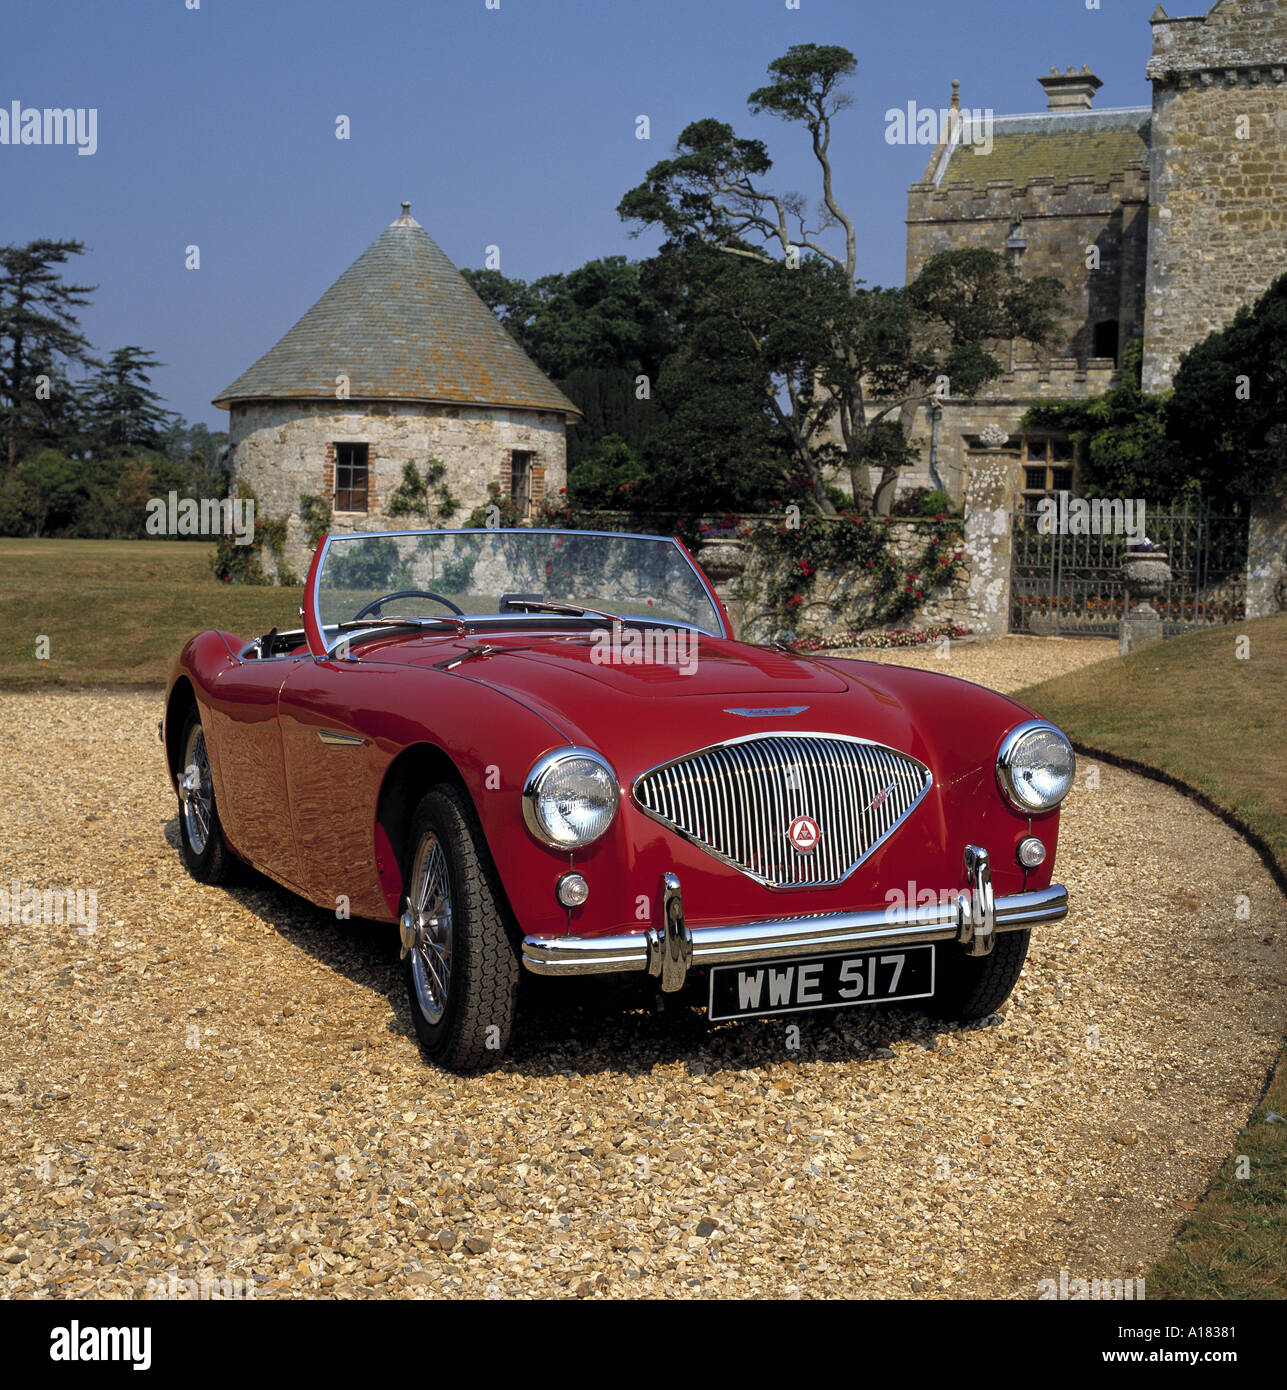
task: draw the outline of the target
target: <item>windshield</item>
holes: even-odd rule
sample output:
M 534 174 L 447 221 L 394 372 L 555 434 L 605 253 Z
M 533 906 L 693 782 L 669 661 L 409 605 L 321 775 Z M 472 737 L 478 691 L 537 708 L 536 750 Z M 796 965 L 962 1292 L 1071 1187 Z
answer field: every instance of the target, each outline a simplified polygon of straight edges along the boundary
M 319 625 L 329 631 L 355 622 L 506 615 L 516 620 L 533 620 L 523 605 L 549 604 L 601 610 L 612 615 L 688 626 L 721 636 L 722 622 L 693 564 L 675 540 L 657 537 L 522 528 L 513 530 L 424 531 L 330 537 L 317 576 L 314 598 Z

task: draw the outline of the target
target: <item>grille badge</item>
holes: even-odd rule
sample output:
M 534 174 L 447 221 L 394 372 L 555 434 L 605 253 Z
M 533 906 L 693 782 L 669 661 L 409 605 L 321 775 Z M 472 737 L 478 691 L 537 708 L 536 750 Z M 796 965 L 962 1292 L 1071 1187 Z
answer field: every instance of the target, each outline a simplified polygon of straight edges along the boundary
M 803 815 L 796 818 L 789 827 L 788 836 L 793 847 L 800 853 L 811 853 L 817 846 L 821 831 L 816 822 L 809 816 Z

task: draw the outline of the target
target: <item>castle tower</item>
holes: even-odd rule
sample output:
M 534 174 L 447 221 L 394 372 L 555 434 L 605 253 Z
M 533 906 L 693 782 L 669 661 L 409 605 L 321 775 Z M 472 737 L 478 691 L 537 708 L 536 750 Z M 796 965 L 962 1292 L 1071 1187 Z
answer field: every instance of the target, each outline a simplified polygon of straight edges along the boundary
M 1254 301 L 1287 267 L 1287 0 L 1219 0 L 1205 15 L 1170 18 L 1160 4 L 1152 16 L 1153 55 L 1146 70 L 1153 84 L 1149 228 L 1147 258 L 1144 387 L 1152 392 L 1169 388 L 1183 352 L 1212 332 L 1226 326 L 1240 306 Z
M 461 525 L 470 510 L 489 499 L 488 484 L 495 483 L 525 511 L 565 484 L 567 425 L 581 418 L 579 410 L 524 353 L 403 203 L 402 213 L 274 346 L 217 396 L 213 404 L 229 410 L 234 479 L 253 488 L 262 516 L 287 519 L 287 543 L 281 567 L 299 576 L 307 566 L 309 548 L 300 512 L 301 497 L 317 497 L 332 508 L 332 531 L 393 529 L 419 523 L 388 519 L 385 508 L 409 461 L 421 469 L 431 457 L 446 465 L 445 483 L 461 507 L 447 525 Z

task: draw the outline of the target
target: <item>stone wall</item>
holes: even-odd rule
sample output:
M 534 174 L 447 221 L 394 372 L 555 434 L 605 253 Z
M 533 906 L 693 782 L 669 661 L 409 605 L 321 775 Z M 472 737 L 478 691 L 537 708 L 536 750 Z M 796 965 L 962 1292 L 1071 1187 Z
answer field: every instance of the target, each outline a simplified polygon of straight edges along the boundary
M 911 186 L 908 201 L 907 279 L 910 283 L 930 256 L 944 250 L 987 248 L 1002 253 L 1012 227 L 1019 218 L 1027 245 L 1018 264 L 1023 277 L 1056 276 L 1066 289 L 1057 317 L 1055 357 L 1072 357 L 1084 363 L 1093 353 L 1093 324 L 1106 320 L 1119 321 L 1119 345 L 1142 332 L 1149 189 L 1147 171 L 1130 169 L 1103 183 L 1090 176 L 1072 176 L 1059 183 L 1053 176 L 1040 176 L 1020 185 L 1011 180 L 993 180 L 983 186 L 956 184 L 942 189 L 928 182 Z M 1087 268 L 1088 247 L 1099 248 L 1098 269 Z
M 1256 299 L 1287 266 L 1287 0 L 1222 0 L 1201 17 L 1169 18 L 1160 10 L 1153 20 L 1153 55 L 1147 70 L 1154 87 L 1144 386 L 1150 392 L 1169 388 L 1183 351 L 1228 324 L 1239 307 Z
M 566 427 L 562 415 L 546 412 L 383 402 L 287 401 L 233 405 L 230 426 L 234 479 L 248 483 L 257 496 L 260 516 L 288 519 L 283 568 L 301 577 L 311 559 L 304 526 L 299 517 L 300 496 L 311 493 L 334 503 L 335 444 L 349 442 L 368 444 L 369 510 L 362 513 L 336 513 L 332 529 L 339 531 L 374 530 L 417 525 L 413 519 L 391 520 L 385 511 L 408 461 L 422 470 L 431 457 L 447 466 L 444 481 L 461 508 L 448 524 L 461 525 L 472 509 L 489 500 L 488 483 L 498 483 L 508 493 L 511 451 L 531 451 L 533 457 L 532 492 L 535 501 L 566 486 Z M 271 570 L 271 557 L 264 555 L 265 567 Z
M 1281 499 L 1258 499 L 1252 506 L 1249 522 L 1245 601 L 1247 618 L 1265 617 L 1287 610 L 1287 503 Z
M 764 642 L 775 638 L 784 624 L 773 620 L 760 602 L 765 580 L 758 554 L 751 542 L 736 536 L 706 540 L 695 555 L 725 604 L 736 635 L 747 641 Z M 810 590 L 810 606 L 800 627 L 813 635 L 832 635 L 864 626 L 855 615 L 873 590 L 861 574 L 819 571 Z M 893 625 L 902 628 L 919 628 L 966 622 L 967 594 L 971 581 L 971 558 L 968 553 L 949 586 L 926 590 L 926 597 L 911 614 Z M 918 561 L 925 549 L 932 523 L 897 518 L 887 523 L 890 551 L 901 569 L 907 570 Z M 834 615 L 818 605 L 848 598 L 853 606 Z M 741 517 L 741 524 L 753 527 L 762 521 L 780 523 L 780 518 Z

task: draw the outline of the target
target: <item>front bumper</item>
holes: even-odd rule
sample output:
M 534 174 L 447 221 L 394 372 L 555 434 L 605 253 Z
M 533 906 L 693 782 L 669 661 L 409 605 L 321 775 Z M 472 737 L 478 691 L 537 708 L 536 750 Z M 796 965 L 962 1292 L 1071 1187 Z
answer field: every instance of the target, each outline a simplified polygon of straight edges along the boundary
M 642 971 L 658 979 L 664 992 L 682 989 L 690 968 L 743 961 L 767 961 L 838 951 L 957 941 L 971 956 L 990 953 L 997 932 L 1023 930 L 1039 923 L 1061 920 L 1068 913 L 1067 891 L 1060 885 L 995 899 L 987 851 L 970 845 L 965 850 L 967 889 L 950 901 L 926 906 L 784 917 L 738 924 L 689 927 L 685 924 L 680 883 L 674 873 L 663 876 L 658 924 L 636 933 L 590 937 L 524 937 L 522 962 L 532 973 L 557 976 Z

